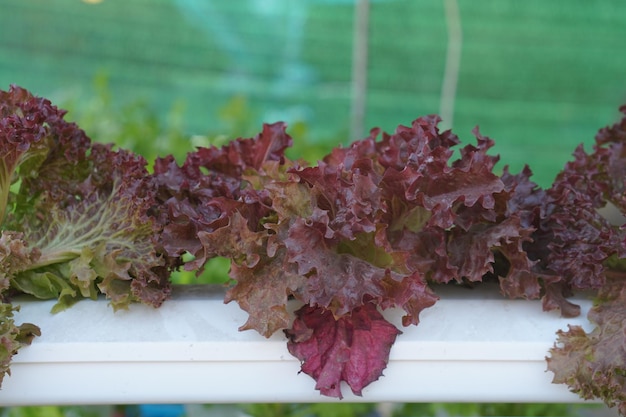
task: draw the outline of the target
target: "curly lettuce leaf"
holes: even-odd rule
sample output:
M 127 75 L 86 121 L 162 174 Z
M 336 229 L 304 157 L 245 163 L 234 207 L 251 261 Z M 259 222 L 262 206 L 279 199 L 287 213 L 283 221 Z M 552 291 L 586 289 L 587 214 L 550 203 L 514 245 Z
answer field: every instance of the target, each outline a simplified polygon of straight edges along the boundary
M 231 218 L 229 224 L 211 233 L 199 232 L 200 238 L 205 248 L 215 248 L 212 255 L 228 257 L 232 259 L 230 277 L 237 283 L 227 291 L 225 302 L 236 301 L 242 309 L 249 313 L 249 319 L 239 330 L 253 329 L 267 337 L 279 330 L 288 327 L 291 317 L 287 309 L 288 296 L 298 293 L 299 288 L 304 284 L 305 278 L 296 272 L 294 266 L 286 263 L 285 249 L 271 250 L 271 235 L 265 231 L 255 232 L 250 230 L 246 219 L 237 212 Z
M 391 347 L 400 331 L 384 319 L 373 304 L 368 303 L 355 309 L 350 315 L 336 319 L 330 311 L 316 306 L 305 306 L 298 310 L 292 328 L 285 330 L 290 353 L 302 361 L 302 371 L 316 379 L 316 387 L 323 395 L 342 398 L 341 383 L 345 381 L 355 395 L 362 395 L 362 389 L 379 378 L 387 365 Z
M 33 97 L 29 92 L 19 87 L 11 86 L 10 91 L 0 91 L 0 153 L 1 157 L 0 162 L 0 225 L 10 208 L 9 201 L 11 186 L 19 182 L 20 178 L 26 178 L 36 174 L 54 141 L 50 134 L 51 127 L 48 123 L 54 124 L 62 115 L 48 100 Z
M 552 237 L 546 259 L 547 267 L 561 275 L 568 286 L 574 289 L 599 289 L 604 283 L 604 262 L 612 256 L 625 253 L 620 248 L 620 231 L 597 211 L 609 201 L 603 194 L 597 194 L 593 188 L 608 184 L 601 180 L 597 182 L 590 178 L 592 170 L 604 169 L 604 163 L 600 160 L 596 162 L 592 160 L 596 155 L 587 155 L 580 146 L 575 153 L 577 161 L 569 163 L 548 191 L 547 215 L 544 228 L 548 230 Z M 584 169 L 575 167 L 578 163 L 588 166 Z
M 29 323 L 25 323 L 19 326 L 14 323 L 13 316 L 13 312 L 18 309 L 7 303 L 0 302 L 0 386 L 1 386 L 5 375 L 10 375 L 10 364 L 12 356 L 16 354 L 21 347 L 29 345 L 35 336 L 40 336 L 40 331 L 38 327 Z
M 422 282 L 481 281 L 485 275 L 497 273 L 502 277 L 502 290 L 515 297 L 538 298 L 540 287 L 523 244 L 531 239 L 532 225 L 523 224 L 519 213 L 507 204 L 516 186 L 516 178 L 510 179 L 508 184 L 492 172 L 498 158 L 487 153 L 495 142 L 476 131 L 477 145 L 468 145 L 461 149 L 459 158 L 452 161 L 452 147 L 460 142 L 450 131 L 440 132 L 437 126 L 439 119 L 433 116 L 418 119 L 409 127 L 401 126 L 391 135 L 384 133 L 380 142 L 375 141 L 379 131 L 373 130 L 370 136 L 344 149 L 336 149 L 317 166 L 296 171 L 302 182 L 309 185 L 314 205 L 310 215 L 293 224 L 287 244 L 291 259 L 298 264 L 300 273 L 309 275 L 309 281 L 321 280 L 314 288 L 333 288 L 334 301 L 316 297 L 309 301 L 337 311 L 332 305 L 343 305 L 341 297 L 351 300 L 338 312 L 343 315 L 368 295 L 390 305 L 381 284 L 388 276 L 421 277 Z M 423 293 L 424 308 L 436 300 Z M 361 261 L 368 266 L 370 272 L 351 275 L 353 271 L 363 272 Z M 376 273 L 371 272 L 375 267 L 383 270 Z M 348 288 L 344 295 L 339 288 Z M 312 246 L 318 250 L 306 250 Z
M 548 369 L 554 373 L 553 382 L 567 384 L 571 391 L 579 394 L 581 398 L 589 400 L 600 397 L 609 407 L 617 406 L 621 415 L 626 415 L 626 340 L 624 332 L 626 296 L 626 273 L 617 274 L 605 284 L 599 292 L 594 306 L 588 313 L 588 320 L 596 326 L 588 334 L 581 326 L 570 326 L 568 331 L 557 331 L 558 338 L 547 359 Z
M 0 145 L 3 151 L 3 168 L 12 170 L 0 179 L 4 201 L 2 208 L 4 215 L 0 224 L 2 232 L 2 264 L 0 268 L 0 279 L 9 281 L 14 288 L 41 298 L 59 298 L 55 311 L 64 308 L 80 297 L 94 297 L 102 291 L 109 297 L 114 308 L 125 308 L 131 300 L 139 300 L 155 306 L 160 305 L 169 292 L 168 271 L 157 243 L 161 224 L 149 214 L 155 204 L 155 188 L 148 174 L 145 159 L 125 150 L 113 151 L 111 146 L 93 143 L 78 126 L 63 119 L 65 112 L 51 105 L 49 101 L 33 97 L 28 91 L 14 86 L 9 92 L 0 92 Z
M 158 224 L 147 215 L 154 202 L 149 192 L 150 186 L 144 166 L 146 161 L 125 151 L 116 151 L 94 144 L 89 157 L 95 162 L 95 174 L 74 183 L 73 199 L 63 198 L 62 203 L 54 200 L 46 191 L 36 189 L 45 186 L 39 183 L 27 190 L 36 195 L 33 199 L 33 215 L 19 216 L 5 226 L 21 232 L 27 245 L 37 251 L 36 259 L 28 266 L 14 271 L 12 285 L 23 292 L 42 298 L 59 298 L 55 311 L 65 308 L 79 297 L 95 298 L 100 292 L 106 295 L 115 309 L 127 307 L 130 302 L 138 300 L 154 306 L 160 305 L 169 293 L 169 285 L 162 257 L 158 253 Z
M 23 238 L 23 234 L 17 232 L 1 230 L 0 233 L 0 293 L 10 287 L 11 281 L 16 271 L 25 270 L 39 258 L 40 254 L 39 249 L 32 249 L 28 247 L 28 243 Z
M 18 308 L 5 301 L 5 293 L 9 288 L 13 270 L 28 265 L 32 262 L 32 252 L 26 248 L 20 234 L 11 232 L 1 231 L 0 236 L 0 387 L 5 375 L 10 375 L 10 366 L 11 360 L 21 347 L 30 344 L 33 338 L 40 335 L 40 329 L 33 324 L 25 323 L 19 326 L 13 321 L 13 314 Z
M 548 193 L 545 205 L 546 217 L 542 225 L 551 242 L 546 245 L 549 251 L 545 259 L 546 266 L 562 275 L 562 281 L 558 282 L 564 294 L 577 290 L 598 290 L 594 305 L 588 314 L 588 319 L 595 327 L 589 333 L 579 326 L 571 326 L 567 332 L 558 331 L 558 339 L 547 358 L 548 369 L 554 373 L 554 382 L 567 384 L 571 390 L 585 399 L 601 398 L 608 406 L 617 406 L 620 414 L 626 415 L 626 342 L 624 335 L 626 288 L 626 228 L 604 216 L 600 211 L 608 205 L 616 210 L 623 218 L 626 213 L 626 105 L 619 109 L 625 114 L 620 121 L 599 131 L 593 151 L 588 153 L 579 145 L 574 154 L 575 159 L 567 164 Z
M 194 256 L 194 261 L 185 267 L 191 270 L 201 270 L 207 260 L 203 246 L 198 236 L 199 232 L 208 232 L 224 226 L 228 223 L 228 216 L 236 211 L 245 212 L 252 227 L 267 215 L 267 211 L 259 201 L 260 197 L 254 192 L 247 196 L 244 190 L 244 176 L 247 172 L 260 170 L 264 163 L 275 162 L 282 165 L 285 161 L 284 150 L 293 143 L 284 123 L 264 124 L 261 133 L 253 138 L 239 138 L 220 148 L 213 147 L 202 148 L 190 153 L 180 167 L 171 156 L 159 159 L 155 162 L 153 179 L 158 190 L 157 197 L 160 206 L 159 215 L 165 225 L 162 236 L 163 246 L 169 256 L 176 258 L 188 253 Z
M 626 256 L 626 248 L 623 244 L 624 231 L 600 214 L 598 210 L 610 204 L 616 207 L 622 214 L 626 214 L 626 105 L 619 109 L 624 113 L 624 117 L 614 125 L 600 130 L 596 136 L 596 143 L 591 153 L 587 153 L 581 146 L 576 149 L 573 161 L 567 164 L 548 193 L 550 198 L 549 207 L 552 211 L 549 217 L 551 229 L 554 234 L 554 243 L 550 246 L 551 252 L 548 259 L 549 267 L 564 275 L 568 284 L 575 289 L 599 288 L 604 284 L 605 261 L 615 256 L 622 258 Z
M 288 297 L 297 291 L 303 278 L 285 261 L 285 251 L 278 236 L 283 236 L 286 225 L 291 219 L 291 209 L 299 205 L 305 207 L 300 198 L 309 198 L 301 192 L 302 187 L 290 179 L 286 171 L 291 162 L 286 160 L 283 152 L 293 142 L 282 122 L 264 126 L 261 133 L 253 138 L 246 139 L 240 138 L 220 148 L 201 148 L 189 154 L 180 168 L 171 158 L 159 160 L 155 166 L 154 179 L 158 189 L 157 200 L 162 203 L 159 215 L 165 224 L 161 239 L 166 253 L 171 257 L 179 257 L 186 253 L 193 255 L 193 259 L 183 264 L 186 270 L 201 271 L 208 259 L 218 256 L 232 258 L 230 275 L 235 285 L 227 293 L 225 302 L 235 301 L 251 315 L 241 329 L 253 329 L 267 337 L 288 325 L 291 319 L 286 307 Z M 282 202 L 276 214 L 270 209 L 272 199 Z
M 543 277 L 543 306 L 545 310 L 559 309 L 564 317 L 578 316 L 580 308 L 566 299 L 576 290 L 598 290 L 606 283 L 606 272 L 611 269 L 612 260 L 626 257 L 625 231 L 601 212 L 607 205 L 624 216 L 626 209 L 624 202 L 626 173 L 626 116 L 617 123 L 600 130 L 596 137 L 596 142 L 591 152 L 586 152 L 582 145 L 574 151 L 574 160 L 567 163 L 548 190 L 537 190 L 517 175 L 519 185 L 511 202 L 519 212 L 524 222 L 534 228 L 530 241 L 524 243 L 524 248 L 535 263 L 533 271 L 537 277 Z M 515 177 L 505 173 L 502 178 L 509 182 Z M 626 114 L 626 106 L 620 109 Z
M 385 232 L 380 220 L 386 209 L 380 178 L 369 160 L 355 160 L 355 165 L 347 167 L 340 162 L 335 166 L 323 163 L 316 167 L 294 171 L 308 187 L 310 205 L 306 212 L 297 213 L 290 225 L 285 244 L 290 262 L 298 265 L 298 273 L 308 277 L 307 284 L 302 290 L 301 298 L 306 303 L 319 305 L 332 311 L 336 317 L 340 317 L 363 305 L 366 299 L 372 298 L 385 307 L 406 306 L 409 320 L 417 324 L 419 312 L 433 304 L 437 298 L 428 288 L 423 276 L 407 268 L 407 253 L 387 248 L 379 241 Z M 405 297 L 395 300 L 397 294 L 410 294 L 402 286 L 421 290 L 413 293 L 409 300 Z M 351 158 L 349 152 L 344 157 Z
M 405 324 L 417 324 L 419 320 L 419 313 L 434 304 L 438 298 L 429 288 L 423 276 L 416 272 L 395 272 L 393 269 L 404 265 L 404 256 L 400 254 L 386 253 L 374 244 L 374 234 L 363 234 L 356 236 L 354 240 L 343 242 L 335 248 L 324 237 L 315 225 L 309 226 L 304 220 L 295 221 L 285 242 L 289 261 L 298 265 L 298 274 L 307 276 L 306 284 L 299 294 L 302 300 L 310 304 L 316 304 L 331 311 L 335 317 L 345 316 L 372 299 L 384 309 L 397 306 L 404 308 L 407 314 L 404 318 Z

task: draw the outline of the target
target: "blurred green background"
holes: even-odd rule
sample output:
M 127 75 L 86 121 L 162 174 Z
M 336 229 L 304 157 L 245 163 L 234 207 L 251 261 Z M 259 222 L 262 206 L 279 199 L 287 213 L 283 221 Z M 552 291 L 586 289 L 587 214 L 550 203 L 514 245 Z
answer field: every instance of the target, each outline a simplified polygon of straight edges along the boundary
M 580 404 L 576 405 L 558 404 L 502 404 L 498 403 L 486 404 L 393 404 L 389 403 L 381 404 L 358 403 L 274 404 L 202 405 L 176 405 L 80 406 L 17 407 L 0 410 L 0 417 L 450 417 L 507 416 L 530 417 L 616 417 L 618 414 L 608 413 L 600 404 Z
M 239 136 L 251 136 L 260 131 L 262 122 L 286 121 L 296 143 L 289 156 L 314 161 L 336 146 L 359 138 L 378 125 L 388 132 L 423 115 L 437 113 L 443 116 L 442 128 L 453 128 L 464 143 L 473 142 L 472 129 L 479 124 L 482 133 L 496 140 L 495 153 L 516 172 L 529 163 L 539 184 L 547 187 L 580 142 L 590 146 L 598 129 L 617 120 L 619 105 L 626 103 L 626 2 L 622 0 L 516 1 L 428 0 L 99 0 L 0 0 L 0 90 L 16 83 L 68 110 L 70 115 L 93 139 L 117 144 L 143 154 L 149 160 L 171 153 L 180 159 L 195 146 L 223 143 Z M 183 410 L 190 416 L 360 416 L 525 415 L 601 415 L 604 409 L 565 405 L 467 404 L 451 405 L 407 404 L 385 409 L 373 404 L 339 405 L 251 404 L 238 406 L 200 406 Z M 0 410 L 1 417 L 129 416 L 141 414 L 134 407 L 22 407 Z M 222 280 L 228 265 L 217 258 L 202 277 L 206 282 Z M 176 278 L 181 282 L 194 281 L 194 277 L 183 274 Z
M 424 114 L 445 113 L 444 127 L 452 127 L 465 143 L 473 141 L 471 129 L 479 124 L 482 133 L 496 139 L 495 152 L 516 172 L 529 162 L 540 185 L 548 186 L 578 143 L 590 144 L 598 129 L 616 120 L 619 106 L 626 102 L 626 57 L 622 40 L 626 39 L 626 3 L 622 0 L 516 1 L 428 0 L 370 0 L 367 18 L 368 26 L 355 36 L 355 0 L 242 0 L 230 1 L 198 0 L 26 0 L 0 0 L 0 88 L 5 89 L 13 82 L 73 109 L 71 114 L 95 139 L 108 140 L 105 130 L 92 128 L 99 114 L 85 112 L 105 80 L 107 97 L 114 110 L 141 103 L 170 131 L 173 124 L 185 137 L 214 135 L 245 136 L 258 132 L 262 122 L 287 121 L 296 139 L 327 148 L 352 141 L 376 125 L 389 131 Z M 367 45 L 366 62 L 360 69 L 366 81 L 363 99 L 355 95 L 353 57 L 357 45 Z M 350 115 L 358 108 L 365 113 L 356 129 Z M 145 131 L 145 141 L 156 141 Z

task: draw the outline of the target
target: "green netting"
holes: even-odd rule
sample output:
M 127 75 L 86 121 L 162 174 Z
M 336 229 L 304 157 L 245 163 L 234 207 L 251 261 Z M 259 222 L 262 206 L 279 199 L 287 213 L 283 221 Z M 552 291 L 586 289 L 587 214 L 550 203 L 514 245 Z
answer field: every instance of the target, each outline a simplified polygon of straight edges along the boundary
M 250 126 L 282 119 L 290 123 L 305 122 L 312 141 L 347 142 L 350 119 L 354 2 L 325 0 L 220 1 L 198 0 L 105 0 L 96 5 L 76 0 L 38 1 L 0 0 L 0 89 L 14 82 L 61 103 L 66 98 L 93 94 L 92 83 L 97 74 L 108 74 L 111 99 L 117 104 L 142 99 L 164 118 L 175 102 L 183 102 L 182 123 L 188 134 L 200 134 L 225 128 L 217 114 L 235 96 L 245 97 L 254 122 L 242 128 L 241 135 L 251 134 Z M 482 133 L 495 139 L 503 164 L 511 164 L 514 172 L 529 162 L 541 184 L 547 186 L 579 142 L 590 144 L 597 129 L 616 120 L 618 106 L 626 101 L 626 58 L 622 44 L 626 36 L 626 2 L 574 0 L 568 2 L 518 1 L 479 2 L 460 0 L 461 52 L 454 107 L 454 129 L 465 142 L 472 140 L 471 129 L 480 124 Z M 370 1 L 368 67 L 365 127 L 381 126 L 388 131 L 419 116 L 439 112 L 448 40 L 444 1 L 382 0 Z

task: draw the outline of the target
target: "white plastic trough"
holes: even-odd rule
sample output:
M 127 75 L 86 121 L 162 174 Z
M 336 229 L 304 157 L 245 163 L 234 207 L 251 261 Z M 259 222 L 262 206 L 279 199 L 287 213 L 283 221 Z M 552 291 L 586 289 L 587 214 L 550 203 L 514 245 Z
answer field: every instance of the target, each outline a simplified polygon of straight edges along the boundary
M 308 402 L 337 401 L 320 395 L 309 376 L 299 372 L 301 364 L 287 352 L 285 336 L 277 333 L 269 340 L 252 331 L 239 332 L 237 328 L 245 322 L 247 314 L 234 303 L 224 305 L 222 291 L 193 288 L 177 293 L 159 309 L 134 304 L 129 310 L 114 313 L 105 300 L 80 302 L 63 313 L 49 314 L 53 301 L 20 301 L 21 311 L 16 314 L 16 323 L 31 322 L 40 326 L 43 334 L 13 357 L 10 376 L 5 377 L 0 396 L 0 406 L 62 404 L 215 403 L 270 402 Z M 563 319 L 556 313 L 543 312 L 539 301 L 503 300 L 492 290 L 446 289 L 435 306 L 423 312 L 419 326 L 399 327 L 401 312 L 386 312 L 387 316 L 403 331 L 392 348 L 389 363 L 383 377 L 363 390 L 363 397 L 354 396 L 346 385 L 343 389 L 346 402 L 529 402 L 572 403 L 582 401 L 564 385 L 551 384 L 552 373 L 546 371 L 545 357 L 556 339 L 555 331 L 571 323 L 590 327 L 585 317 L 592 302 L 577 298 L 583 314 L 575 319 Z

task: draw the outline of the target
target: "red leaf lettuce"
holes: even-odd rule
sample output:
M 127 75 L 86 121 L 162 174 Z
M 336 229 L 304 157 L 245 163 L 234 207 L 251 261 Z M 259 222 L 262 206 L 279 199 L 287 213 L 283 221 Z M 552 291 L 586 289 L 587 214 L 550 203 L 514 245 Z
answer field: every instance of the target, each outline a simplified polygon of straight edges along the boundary
M 18 290 L 42 298 L 59 298 L 56 310 L 64 308 L 79 297 L 96 297 L 99 291 L 107 294 L 114 308 L 125 308 L 131 300 L 139 300 L 155 306 L 159 306 L 168 294 L 168 272 L 158 250 L 159 223 L 149 216 L 149 211 L 155 205 L 154 188 L 146 169 L 146 160 L 125 150 L 113 151 L 110 146 L 92 142 L 77 126 L 64 120 L 64 112 L 51 105 L 48 100 L 35 97 L 19 87 L 13 87 L 7 92 L 0 92 L 0 152 L 3 156 L 0 178 L 2 250 L 6 255 L 0 267 L 0 276 Z
M 285 151 L 293 143 L 283 123 L 267 124 L 255 138 L 239 138 L 222 147 L 197 148 L 179 165 L 171 155 L 157 160 L 151 175 L 142 156 L 93 142 L 77 126 L 64 120 L 64 111 L 18 87 L 0 93 L 0 383 L 12 356 L 39 331 L 33 324 L 15 325 L 9 298 L 15 291 L 58 300 L 55 310 L 63 309 L 79 298 L 105 294 L 117 310 L 136 300 L 158 307 L 169 294 L 169 273 L 178 267 L 200 272 L 208 260 L 219 255 L 231 259 L 230 284 L 224 302 L 236 301 L 249 315 L 241 330 L 252 329 L 267 337 L 282 329 L 290 352 L 302 362 L 302 370 L 316 380 L 316 388 L 324 395 L 342 398 L 341 384 L 345 382 L 356 396 L 382 375 L 399 330 L 382 315 L 383 309 L 403 309 L 402 325 L 418 325 L 420 312 L 436 303 L 438 285 L 476 286 L 489 279 L 498 282 L 504 297 L 542 299 L 544 310 L 560 309 L 562 316 L 579 315 L 579 307 L 566 299 L 576 290 L 597 291 L 599 297 L 588 318 L 597 327 L 588 334 L 578 326 L 559 333 L 547 365 L 555 374 L 554 382 L 565 383 L 585 398 L 597 396 L 626 413 L 624 387 L 624 303 L 626 263 L 626 228 L 602 214 L 608 207 L 626 216 L 626 119 L 599 132 L 592 154 L 580 147 L 549 189 L 543 190 L 531 181 L 529 167 L 514 175 L 505 167 L 501 175 L 493 173 L 499 158 L 489 153 L 495 142 L 475 131 L 476 142 L 455 150 L 460 141 L 451 131 L 440 132 L 438 116 L 422 117 L 390 134 L 373 129 L 368 137 L 332 151 L 314 166 L 286 158 Z
M 620 109 L 625 115 L 618 123 L 599 131 L 592 153 L 586 153 L 582 147 L 576 148 L 574 161 L 567 164 L 548 193 L 546 222 L 551 234 L 546 266 L 562 275 L 562 285 L 565 291 L 580 290 L 598 290 L 594 306 L 588 314 L 589 321 L 596 327 L 588 334 L 580 326 L 571 326 L 568 332 L 559 331 L 557 342 L 550 352 L 548 367 L 555 374 L 553 382 L 569 384 L 570 389 L 586 399 L 597 397 L 603 400 L 610 406 L 617 405 L 621 414 L 626 416 L 626 394 L 624 390 L 626 369 L 626 341 L 624 337 L 626 318 L 625 302 L 626 282 L 626 229 L 622 224 L 626 210 L 626 105 Z M 619 215 L 611 219 L 601 212 L 611 207 Z
M 169 221 L 168 255 L 193 254 L 195 259 L 185 267 L 195 269 L 214 256 L 228 256 L 232 262 L 230 275 L 235 284 L 226 294 L 226 301 L 236 301 L 251 316 L 241 329 L 254 329 L 266 336 L 285 328 L 290 351 L 303 361 L 303 370 L 315 378 L 323 394 L 341 397 L 340 384 L 345 380 L 356 394 L 381 375 L 398 330 L 380 316 L 379 310 L 395 307 L 404 309 L 403 325 L 418 324 L 420 312 L 438 300 L 429 284 L 456 282 L 479 282 L 490 276 L 501 278 L 503 291 L 512 297 L 540 297 L 540 281 L 531 271 L 534 265 L 523 248 L 533 229 L 513 203 L 517 185 L 527 178 L 509 176 L 506 182 L 492 172 L 498 158 L 487 154 L 494 142 L 476 132 L 477 145 L 462 148 L 458 159 L 451 161 L 458 139 L 451 131 L 439 132 L 437 116 L 419 118 L 409 127 L 402 126 L 378 140 L 379 130 L 345 148 L 337 148 L 314 167 L 285 159 L 283 152 L 291 142 L 282 124 L 267 125 L 257 138 L 237 140 L 222 148 L 204 148 L 190 154 L 181 168 L 171 160 L 160 160 L 155 173 Z M 307 307 L 296 313 L 295 323 L 286 305 L 291 297 Z M 360 350 L 368 348 L 369 360 Z M 337 360 L 347 365 L 336 369 Z M 325 341 L 329 332 L 336 336 Z M 353 329 L 360 329 L 353 339 Z M 381 330 L 386 336 L 376 337 Z

